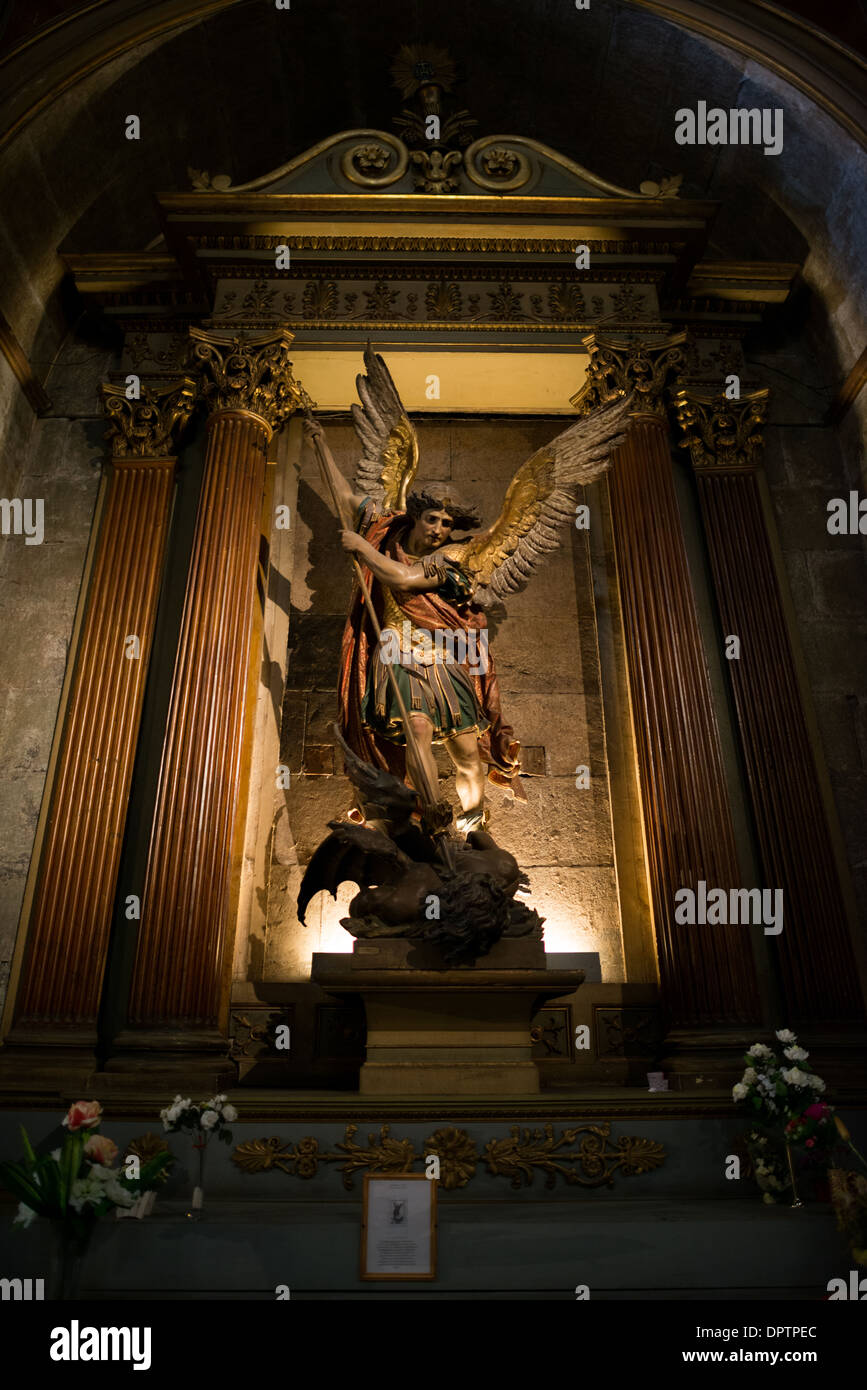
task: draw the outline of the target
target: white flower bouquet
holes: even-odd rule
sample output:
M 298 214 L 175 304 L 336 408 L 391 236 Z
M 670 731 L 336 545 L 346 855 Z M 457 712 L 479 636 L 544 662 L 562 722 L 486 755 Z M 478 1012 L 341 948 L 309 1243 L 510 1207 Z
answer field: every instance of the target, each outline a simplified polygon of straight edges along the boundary
M 776 1038 L 782 1045 L 782 1057 L 763 1043 L 755 1043 L 745 1054 L 746 1069 L 740 1081 L 733 1086 L 732 1093 L 734 1101 L 748 1106 L 772 1128 L 782 1130 L 791 1119 L 802 1114 L 808 1104 L 826 1089 L 825 1083 L 810 1067 L 806 1050 L 798 1046 L 795 1034 L 786 1028 L 776 1031 Z
M 227 1103 L 227 1095 L 221 1094 L 193 1106 L 190 1099 L 177 1095 L 172 1103 L 160 1112 L 164 1130 L 171 1132 L 189 1130 L 193 1137 L 193 1147 L 198 1153 L 198 1178 L 193 1190 L 191 1209 L 187 1214 L 190 1219 L 197 1220 L 202 1216 L 205 1152 L 210 1139 L 215 1136 L 222 1142 L 231 1143 L 232 1135 L 228 1125 L 237 1120 L 237 1112 L 233 1106 Z
M 195 1105 L 187 1098 L 177 1095 L 172 1103 L 159 1113 L 165 1131 L 174 1132 L 185 1130 L 196 1132 L 200 1142 L 205 1142 L 214 1135 L 224 1142 L 231 1142 L 232 1135 L 227 1126 L 237 1120 L 237 1112 L 233 1106 L 226 1103 L 228 1098 L 224 1093 Z

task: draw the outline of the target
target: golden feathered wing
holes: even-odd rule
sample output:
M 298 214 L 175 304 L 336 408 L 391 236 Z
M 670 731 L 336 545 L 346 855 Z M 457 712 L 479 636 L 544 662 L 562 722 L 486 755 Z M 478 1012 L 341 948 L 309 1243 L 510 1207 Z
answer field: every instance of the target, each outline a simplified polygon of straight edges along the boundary
M 372 498 L 383 511 L 401 511 L 405 509 L 406 495 L 415 477 L 418 466 L 418 443 L 415 429 L 408 418 L 390 374 L 381 356 L 373 352 L 369 341 L 363 354 L 366 373 L 357 375 L 356 384 L 361 404 L 354 403 L 351 408 L 354 426 L 362 447 L 362 455 L 356 471 L 355 490 Z
M 608 469 L 611 453 L 624 439 L 632 402 L 630 398 L 590 414 L 551 441 L 523 464 L 511 481 L 500 515 L 494 525 L 460 548 L 460 562 L 473 576 L 476 597 L 483 603 L 522 589 L 542 557 L 560 544 L 560 528 L 575 518 L 576 488 L 592 481 Z

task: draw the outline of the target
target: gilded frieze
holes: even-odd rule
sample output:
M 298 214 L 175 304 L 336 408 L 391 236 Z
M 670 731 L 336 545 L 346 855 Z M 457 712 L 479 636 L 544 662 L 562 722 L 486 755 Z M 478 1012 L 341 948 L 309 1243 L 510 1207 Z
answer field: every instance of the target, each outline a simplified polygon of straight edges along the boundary
M 296 326 L 319 324 L 401 323 L 422 328 L 445 323 L 502 329 L 503 325 L 564 325 L 577 327 L 603 319 L 628 324 L 656 317 L 656 293 L 651 285 L 581 283 L 550 276 L 544 282 L 528 276 L 509 278 L 501 274 L 487 286 L 470 277 L 398 279 L 387 278 L 342 280 L 330 275 L 312 277 L 288 289 L 284 282 L 220 282 L 215 301 L 214 322 L 278 322 Z
M 614 1185 L 615 1176 L 628 1177 L 653 1171 L 665 1162 L 666 1152 L 660 1143 L 643 1137 L 622 1136 L 612 1141 L 608 1122 L 565 1129 L 556 1134 L 552 1124 L 536 1129 L 513 1126 L 508 1136 L 493 1138 L 484 1144 L 480 1154 L 475 1140 L 464 1130 L 451 1126 L 434 1131 L 418 1153 L 411 1139 L 393 1139 L 388 1124 L 381 1125 L 379 1135 L 368 1134 L 366 1146 L 356 1143 L 357 1125 L 347 1124 L 343 1141 L 336 1144 L 334 1150 L 322 1150 L 316 1137 L 306 1137 L 294 1142 L 273 1137 L 246 1141 L 236 1146 L 231 1159 L 244 1173 L 253 1174 L 277 1170 L 294 1177 L 313 1178 L 322 1164 L 338 1163 L 345 1189 L 352 1191 L 356 1174 L 366 1172 L 409 1172 L 419 1161 L 426 1166 L 429 1155 L 439 1158 L 439 1181 L 446 1190 L 467 1186 L 482 1164 L 492 1176 L 508 1178 L 513 1189 L 532 1185 L 537 1173 L 544 1174 L 546 1188 L 553 1188 L 560 1177 L 566 1184 L 592 1188 Z

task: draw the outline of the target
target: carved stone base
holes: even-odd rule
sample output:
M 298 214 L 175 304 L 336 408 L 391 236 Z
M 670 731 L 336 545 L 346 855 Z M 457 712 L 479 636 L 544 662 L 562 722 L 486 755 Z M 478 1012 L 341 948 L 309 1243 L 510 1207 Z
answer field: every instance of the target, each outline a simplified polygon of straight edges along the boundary
M 111 1088 L 114 1077 L 122 1090 L 126 1087 L 131 1076 L 146 1076 L 150 1085 L 163 1080 L 170 1086 L 175 1084 L 188 1088 L 193 1085 L 216 1090 L 235 1083 L 238 1071 L 228 1058 L 228 1039 L 215 1029 L 186 1029 L 156 1028 L 123 1031 L 114 1041 L 113 1054 L 106 1063 L 101 1080 Z
M 8 1095 L 63 1092 L 84 1086 L 97 1068 L 96 1035 L 92 1030 L 78 1032 L 71 1028 L 18 1027 L 8 1035 L 0 1052 L 0 1091 Z
M 550 971 L 527 963 L 527 957 L 544 959 L 539 942 L 502 942 L 476 965 L 446 968 L 417 948 L 424 958 L 415 968 L 402 962 L 414 957 L 413 942 L 366 942 L 358 955 L 313 955 L 312 980 L 332 994 L 361 996 L 367 1017 L 367 1059 L 360 1072 L 359 1089 L 363 1095 L 404 1096 L 525 1096 L 539 1093 L 539 1073 L 531 1054 L 530 1019 L 540 1004 L 574 990 L 583 982 L 583 971 Z
M 728 1089 L 741 1078 L 745 1066 L 744 1053 L 764 1033 L 761 1028 L 740 1025 L 731 1029 L 711 1028 L 700 1030 L 672 1030 L 662 1043 L 661 1054 L 654 1068 L 665 1072 L 672 1090 Z

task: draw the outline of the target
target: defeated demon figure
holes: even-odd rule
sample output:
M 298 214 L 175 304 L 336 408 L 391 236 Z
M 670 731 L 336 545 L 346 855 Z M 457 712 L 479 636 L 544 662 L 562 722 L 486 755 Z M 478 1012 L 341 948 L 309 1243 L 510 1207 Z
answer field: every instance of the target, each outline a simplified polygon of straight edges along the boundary
M 488 952 L 501 937 L 541 936 L 542 919 L 534 910 L 514 900 L 516 892 L 529 886 L 514 857 L 497 846 L 492 836 L 482 831 L 471 831 L 466 840 L 449 839 L 449 854 L 444 853 L 443 837 L 432 834 L 417 817 L 421 809 L 416 793 L 399 779 L 355 757 L 335 727 L 335 736 L 343 751 L 348 774 L 357 789 L 366 825 L 337 821 L 328 822 L 331 833 L 316 850 L 305 873 L 298 896 L 298 914 L 302 924 L 311 899 L 323 889 L 335 896 L 342 882 L 351 881 L 361 886 L 341 924 L 355 937 L 393 937 L 418 939 L 438 946 L 446 964 L 470 963 Z

